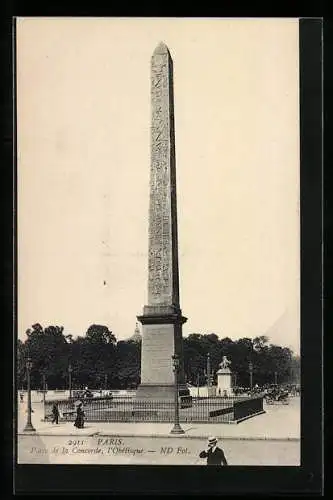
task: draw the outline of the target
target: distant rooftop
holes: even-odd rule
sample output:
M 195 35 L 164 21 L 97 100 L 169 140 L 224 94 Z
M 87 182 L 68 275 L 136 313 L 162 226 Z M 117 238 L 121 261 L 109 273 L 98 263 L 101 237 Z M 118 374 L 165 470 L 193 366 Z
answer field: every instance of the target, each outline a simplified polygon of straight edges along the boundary
M 142 336 L 141 338 L 140 330 L 137 322 L 136 325 L 134 333 L 129 339 L 129 340 L 136 341 L 136 342 L 141 341 Z

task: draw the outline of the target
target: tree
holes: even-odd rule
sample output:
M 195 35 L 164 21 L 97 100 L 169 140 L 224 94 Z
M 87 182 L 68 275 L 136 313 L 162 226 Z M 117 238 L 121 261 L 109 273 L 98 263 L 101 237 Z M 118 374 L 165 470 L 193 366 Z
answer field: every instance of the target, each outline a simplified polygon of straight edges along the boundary
M 261 385 L 274 382 L 274 371 L 278 371 L 278 380 L 282 383 L 291 379 L 291 371 L 297 373 L 296 364 L 294 369 L 293 367 L 295 362 L 291 351 L 287 348 L 269 344 L 269 338 L 263 335 L 253 339 L 246 337 L 233 341 L 228 337 L 220 339 L 214 334 L 204 335 L 196 333 L 184 338 L 184 360 L 185 372 L 188 379 L 192 384 L 196 384 L 199 375 L 199 384 L 205 384 L 206 380 L 203 374 L 206 369 L 206 354 L 210 351 L 211 367 L 214 374 L 223 356 L 226 356 L 232 362 L 230 367 L 233 373 L 237 374 L 237 385 L 248 387 L 250 383 L 249 363 L 252 362 L 253 368 L 253 382 Z
M 292 362 L 292 353 L 289 348 L 271 344 L 267 352 L 267 359 L 271 374 L 272 378 L 274 373 L 277 372 L 278 378 L 279 383 L 288 382 L 290 378 L 290 369 Z
M 140 382 L 140 373 L 141 351 L 141 342 L 125 341 L 119 341 L 117 345 L 116 374 L 114 378 L 114 383 L 120 388 L 136 387 Z
M 26 355 L 30 357 L 32 361 L 31 380 L 31 384 L 32 388 L 42 387 L 42 373 L 46 373 L 48 380 L 54 385 L 60 387 L 64 385 L 63 366 L 66 362 L 67 354 L 67 343 L 63 333 L 65 329 L 61 326 L 56 326 L 50 325 L 44 329 L 39 323 L 35 323 L 31 328 L 26 331 L 27 339 L 25 343 L 26 351 Z
M 94 387 L 102 387 L 104 384 L 105 375 L 107 375 L 108 382 L 112 383 L 115 372 L 114 368 L 116 353 L 116 338 L 108 327 L 104 325 L 92 324 L 87 330 L 85 337 L 78 336 L 72 343 L 71 348 L 71 362 L 73 370 L 72 375 L 73 385 L 81 387 L 87 386 Z
M 74 339 L 72 334 L 65 331 L 63 326 L 49 325 L 44 329 L 38 322 L 26 331 L 27 337 L 25 341 L 17 340 L 17 381 L 20 387 L 26 385 L 26 360 L 29 355 L 32 359 L 31 384 L 34 389 L 42 386 L 42 373 L 46 373 L 48 387 L 52 389 L 57 388 L 68 388 L 68 367 L 70 362 L 72 369 L 72 386 L 79 388 L 87 385 L 92 388 L 103 387 L 106 375 L 109 387 L 114 388 L 136 387 L 140 382 L 141 341 L 124 340 L 117 343 L 116 337 L 107 326 L 96 324 L 90 325 L 84 336 L 78 336 Z M 253 371 L 254 383 L 262 384 L 274 382 L 274 372 L 278 371 L 278 382 L 299 381 L 300 361 L 288 348 L 269 343 L 269 339 L 263 335 L 253 338 L 244 337 L 234 341 L 227 337 L 221 339 L 216 333 L 205 334 L 193 333 L 183 339 L 184 367 L 187 381 L 194 385 L 199 381 L 200 385 L 206 384 L 207 354 L 210 353 L 211 373 L 215 375 L 223 356 L 227 356 L 231 363 L 231 371 L 237 374 L 237 385 L 245 387 L 249 386 L 249 362 L 253 362 Z
M 256 337 L 253 340 L 253 347 L 255 351 L 260 352 L 266 348 L 269 346 L 267 346 L 269 339 L 267 336 L 263 335 Z
M 22 388 L 26 386 L 26 361 L 27 357 L 26 350 L 26 345 L 19 339 L 18 338 L 17 345 L 17 355 L 16 362 L 17 382 L 17 386 L 18 388 Z
M 116 343 L 116 338 L 107 326 L 95 324 L 92 324 L 88 329 L 86 333 L 86 337 L 89 342 L 103 344 L 111 344 L 115 345 Z
M 301 376 L 300 369 L 300 358 L 297 354 L 297 356 L 292 356 L 290 368 L 290 379 L 291 383 L 298 384 L 300 384 L 300 374 Z

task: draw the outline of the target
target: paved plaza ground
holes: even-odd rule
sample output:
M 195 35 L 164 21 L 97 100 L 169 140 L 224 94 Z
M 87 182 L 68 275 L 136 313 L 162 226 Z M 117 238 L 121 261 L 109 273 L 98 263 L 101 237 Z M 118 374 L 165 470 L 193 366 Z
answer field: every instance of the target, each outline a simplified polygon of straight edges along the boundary
M 181 424 L 187 436 L 206 436 L 208 428 L 212 433 L 224 438 L 261 439 L 300 439 L 300 402 L 299 397 L 291 398 L 289 405 L 264 405 L 265 413 L 261 415 L 248 419 L 238 424 L 211 423 L 207 424 L 195 423 Z M 36 402 L 31 404 L 34 411 L 32 415 L 33 424 L 38 433 L 75 435 L 82 434 L 92 435 L 98 432 L 114 435 L 118 434 L 130 436 L 137 435 L 149 436 L 154 435 L 168 436 L 173 423 L 166 423 L 98 422 L 87 422 L 84 429 L 76 429 L 71 422 L 62 422 L 57 425 L 42 421 L 43 417 L 43 403 Z M 26 403 L 18 403 L 18 433 L 23 430 L 26 418 Z
M 34 437 L 24 435 L 23 430 L 26 419 L 26 401 L 18 404 L 19 461 L 23 463 L 34 455 L 31 463 L 91 463 L 136 464 L 169 464 L 200 465 L 205 463 L 198 456 L 199 451 L 205 448 L 208 435 L 217 435 L 231 465 L 300 465 L 300 402 L 299 397 L 290 398 L 290 405 L 265 405 L 265 413 L 236 424 L 196 424 L 181 424 L 186 434 L 179 436 L 170 435 L 171 423 L 86 422 L 84 429 L 76 429 L 71 422 L 62 422 L 58 425 L 43 421 L 43 406 L 41 402 L 33 402 L 32 421 L 37 433 Z M 49 453 L 61 445 L 63 453 Z M 67 447 L 65 452 L 64 442 Z

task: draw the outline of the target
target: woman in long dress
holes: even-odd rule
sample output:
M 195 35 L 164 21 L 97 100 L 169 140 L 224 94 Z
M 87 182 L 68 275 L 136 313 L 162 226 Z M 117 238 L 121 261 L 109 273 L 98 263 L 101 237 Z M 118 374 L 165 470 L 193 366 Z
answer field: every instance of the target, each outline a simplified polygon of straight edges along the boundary
M 83 428 L 84 426 L 84 412 L 82 408 L 82 403 L 81 403 L 77 406 L 77 410 L 76 419 L 74 423 L 74 426 L 78 428 Z

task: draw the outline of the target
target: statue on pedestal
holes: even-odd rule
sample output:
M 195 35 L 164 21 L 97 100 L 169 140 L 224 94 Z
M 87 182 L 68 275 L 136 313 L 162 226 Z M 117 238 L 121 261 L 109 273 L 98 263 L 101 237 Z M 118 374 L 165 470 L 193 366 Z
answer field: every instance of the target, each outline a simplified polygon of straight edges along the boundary
M 231 365 L 231 361 L 228 360 L 227 356 L 223 356 L 222 361 L 219 365 L 219 369 L 217 372 L 217 378 L 218 394 L 223 397 L 232 396 L 232 375 L 231 371 L 229 367 Z
M 231 364 L 231 360 L 230 362 L 227 358 L 227 356 L 223 356 L 222 361 L 219 365 L 219 368 L 224 369 L 228 369 Z

